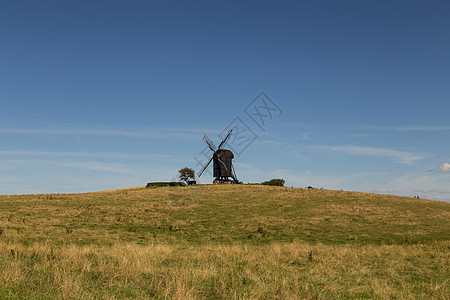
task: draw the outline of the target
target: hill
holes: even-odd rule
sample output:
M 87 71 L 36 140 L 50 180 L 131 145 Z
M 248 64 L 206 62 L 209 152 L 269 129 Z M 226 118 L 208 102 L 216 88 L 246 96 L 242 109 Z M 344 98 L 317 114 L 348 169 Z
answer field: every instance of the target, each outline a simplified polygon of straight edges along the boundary
M 430 295 L 439 298 L 448 294 L 450 231 L 450 203 L 403 197 L 351 192 L 251 185 L 199 185 L 185 187 L 139 188 L 80 194 L 61 194 L 0 196 L 0 278 L 5 284 L 0 289 L 0 297 L 31 297 L 94 298 L 174 298 L 178 299 L 211 298 L 272 298 L 399 297 L 411 298 Z
M 38 241 L 81 244 L 111 244 L 117 241 L 147 243 L 155 241 L 169 243 L 183 241 L 191 243 L 226 243 L 239 241 L 254 244 L 260 244 L 274 241 L 289 242 L 297 239 L 312 243 L 319 242 L 330 244 L 342 243 L 375 244 L 385 244 L 449 239 L 450 203 L 402 197 L 339 191 L 239 185 L 235 186 L 201 185 L 199 186 L 159 188 L 152 189 L 140 188 L 81 194 L 61 194 L 10 196 L 0 196 L 0 212 L 3 217 L 0 222 L 3 240 L 28 244 Z

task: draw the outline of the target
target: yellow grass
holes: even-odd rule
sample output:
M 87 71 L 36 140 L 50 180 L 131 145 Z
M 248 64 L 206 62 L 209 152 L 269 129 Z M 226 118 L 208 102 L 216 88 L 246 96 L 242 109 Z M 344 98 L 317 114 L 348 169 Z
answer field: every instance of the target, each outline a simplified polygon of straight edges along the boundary
M 151 189 L 140 187 L 82 194 L 58 194 L 15 196 L 0 196 L 0 299 L 260 299 L 346 299 L 350 298 L 403 299 L 449 299 L 450 207 L 448 203 L 403 197 L 336 191 L 283 188 L 260 186 L 194 186 Z
M 0 243 L 1 270 L 0 278 L 3 285 L 0 289 L 0 296 L 8 296 L 7 291 L 13 291 L 19 298 L 32 295 L 39 298 L 54 297 L 66 299 L 106 299 L 127 298 L 218 299 L 304 299 L 359 298 L 370 297 L 382 299 L 402 298 L 449 299 L 449 242 L 438 242 L 425 245 L 387 245 L 383 246 L 315 245 L 299 242 L 292 243 L 259 246 L 243 245 L 154 245 L 118 244 L 111 246 L 82 246 L 70 245 L 56 248 L 47 244 L 37 244 L 25 247 Z

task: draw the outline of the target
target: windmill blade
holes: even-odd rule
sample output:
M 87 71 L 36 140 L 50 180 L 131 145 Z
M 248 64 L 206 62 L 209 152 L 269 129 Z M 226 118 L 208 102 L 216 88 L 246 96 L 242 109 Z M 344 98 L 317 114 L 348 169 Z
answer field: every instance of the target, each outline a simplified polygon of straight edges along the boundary
M 218 150 L 221 149 L 221 148 L 226 141 L 228 139 L 232 132 L 232 129 L 231 129 L 225 138 L 220 144 L 218 148 Z
M 239 183 L 239 179 L 238 181 L 234 168 L 233 164 L 232 166 L 231 164 L 232 174 L 232 178 L 234 179 L 235 183 Z
M 206 135 L 203 137 L 204 140 L 207 144 L 211 151 L 216 152 L 216 151 L 213 146 L 215 145 L 208 139 Z
M 199 178 L 201 176 L 206 169 L 213 159 L 214 156 L 214 154 L 202 170 L 199 175 Z
M 224 166 L 224 167 L 228 172 L 228 169 L 222 160 L 218 157 L 217 156 L 218 161 Z

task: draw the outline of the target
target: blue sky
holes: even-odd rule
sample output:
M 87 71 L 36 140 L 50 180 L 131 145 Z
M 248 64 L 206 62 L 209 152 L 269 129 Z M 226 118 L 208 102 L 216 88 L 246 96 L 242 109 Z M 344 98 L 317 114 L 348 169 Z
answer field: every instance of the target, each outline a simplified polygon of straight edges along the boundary
M 0 11 L 0 194 L 82 192 L 143 185 L 148 181 L 174 180 L 179 169 L 186 166 L 198 170 L 205 144 L 201 139 L 205 133 L 218 144 L 226 129 L 238 124 L 254 137 L 243 151 L 235 136 L 228 146 L 235 150 L 235 167 L 238 177 L 245 182 L 259 182 L 272 178 L 284 178 L 288 186 L 306 186 L 403 195 L 450 201 L 450 100 L 450 3 L 445 1 L 60 1 L 1 1 Z M 209 184 L 213 178 L 206 173 L 199 181 Z M 262 118 L 252 114 L 258 106 Z M 267 104 L 276 110 L 266 110 L 261 101 Z M 265 126 L 257 126 L 262 119 Z

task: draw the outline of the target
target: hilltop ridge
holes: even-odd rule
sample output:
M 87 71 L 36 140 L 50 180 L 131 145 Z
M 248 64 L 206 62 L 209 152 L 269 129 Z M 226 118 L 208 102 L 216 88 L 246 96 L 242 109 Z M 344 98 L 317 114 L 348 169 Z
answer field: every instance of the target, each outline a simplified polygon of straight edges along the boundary
M 252 185 L 199 185 L 182 187 L 166 187 L 150 189 L 141 187 L 80 194 L 54 194 L 11 196 L 0 196 L 0 214 L 8 217 L 0 220 L 4 240 L 12 239 L 27 243 L 46 239 L 75 243 L 108 244 L 117 240 L 143 243 L 187 241 L 197 243 L 222 243 L 241 242 L 255 244 L 300 240 L 312 243 L 356 243 L 360 244 L 418 242 L 449 239 L 450 203 L 414 198 L 353 192 Z

